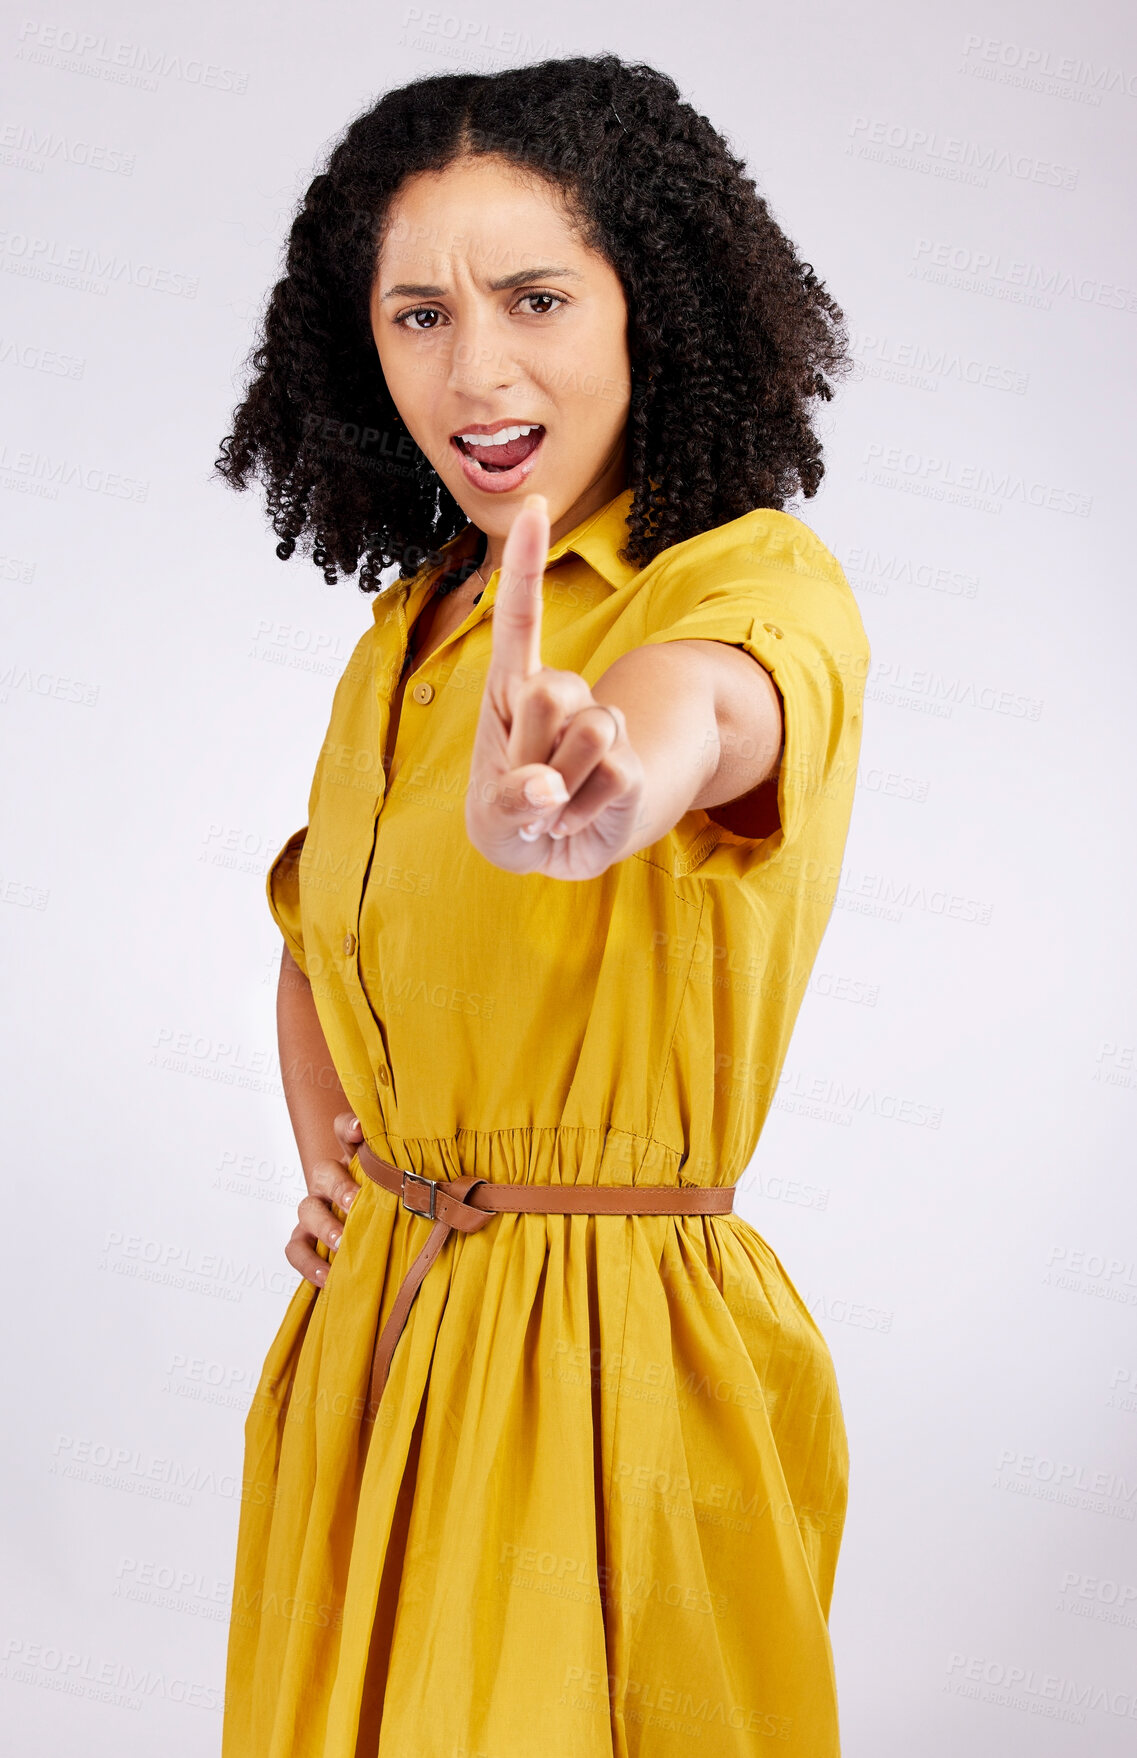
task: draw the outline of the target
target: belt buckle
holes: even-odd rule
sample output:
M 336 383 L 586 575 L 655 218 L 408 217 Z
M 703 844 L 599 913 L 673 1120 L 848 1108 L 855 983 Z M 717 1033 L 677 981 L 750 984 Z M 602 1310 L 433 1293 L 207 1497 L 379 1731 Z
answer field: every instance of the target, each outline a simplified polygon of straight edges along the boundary
M 403 1184 L 400 1197 L 403 1206 L 408 1212 L 425 1218 L 436 1219 L 435 1205 L 436 1201 L 437 1181 L 411 1171 L 403 1171 Z M 407 1179 L 430 1188 L 429 1209 L 425 1211 L 417 1209 L 407 1202 Z

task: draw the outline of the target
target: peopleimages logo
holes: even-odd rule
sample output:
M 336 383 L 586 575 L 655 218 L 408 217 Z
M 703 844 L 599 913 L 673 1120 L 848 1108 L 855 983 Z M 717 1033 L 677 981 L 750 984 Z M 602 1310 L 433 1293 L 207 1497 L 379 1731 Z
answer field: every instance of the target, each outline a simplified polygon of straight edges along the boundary
M 1076 189 L 1079 173 L 1076 169 L 1021 151 L 893 121 L 856 116 L 850 126 L 851 139 L 846 149 L 849 154 L 985 188 L 992 173 L 1065 190 Z
M 927 561 L 919 561 L 897 553 L 877 551 L 867 546 L 856 546 L 846 552 L 846 572 L 851 584 L 863 591 L 887 596 L 893 585 L 933 591 L 956 597 L 976 598 L 979 588 L 978 577 L 961 569 Z
M 52 21 L 25 19 L 14 58 L 153 92 L 158 90 L 158 79 L 171 79 L 181 84 L 242 94 L 247 90 L 248 73 L 172 50 L 81 30 Z
M 1137 97 L 1137 70 L 1109 64 L 1096 64 L 1076 56 L 1059 54 L 1047 48 L 1016 43 L 997 38 L 968 34 L 965 39 L 959 72 L 1099 107 L 1104 93 Z
M 1071 298 L 1079 302 L 1137 313 L 1137 290 L 1099 277 L 1017 259 L 999 250 L 980 250 L 963 244 L 919 238 L 914 248 L 915 264 L 908 272 L 911 277 L 1050 310 L 1055 298 Z
M 858 480 L 918 494 L 931 499 L 973 506 L 980 510 L 998 513 L 1007 502 L 1017 502 L 1044 510 L 1089 518 L 1094 498 L 1080 492 L 1029 478 L 1006 468 L 977 463 L 962 464 L 945 457 L 923 453 L 916 449 L 871 442 L 866 450 Z
M 62 162 L 98 171 L 133 176 L 136 154 L 109 145 L 74 137 L 48 129 L 41 133 L 35 124 L 13 122 L 0 126 L 0 161 L 16 168 L 41 173 L 49 161 Z
M 921 341 L 862 332 L 851 332 L 850 341 L 856 358 L 857 378 L 873 377 L 935 391 L 941 381 L 948 380 L 977 387 L 1024 394 L 1029 383 L 1028 374 L 1005 365 L 981 360 L 956 348 Z

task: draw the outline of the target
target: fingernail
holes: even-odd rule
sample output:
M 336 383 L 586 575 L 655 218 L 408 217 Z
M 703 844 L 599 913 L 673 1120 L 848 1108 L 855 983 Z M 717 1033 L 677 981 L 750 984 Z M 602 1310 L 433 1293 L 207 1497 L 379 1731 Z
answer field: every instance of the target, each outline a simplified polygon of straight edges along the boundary
M 355 1130 L 360 1128 L 359 1118 L 353 1116 L 349 1124 L 349 1129 L 354 1132 Z
M 524 784 L 523 792 L 526 799 L 531 805 L 540 807 L 566 803 L 569 796 L 563 780 L 556 781 L 533 777 Z
M 330 1237 L 329 1242 L 330 1250 L 337 1250 L 342 1236 L 342 1232 Z
M 564 824 L 557 824 L 550 828 L 548 833 L 552 838 L 557 840 L 561 839 L 567 834 L 567 830 Z
M 358 1193 L 358 1185 L 345 1195 L 342 1205 L 346 1210 L 350 1208 Z
M 541 826 L 532 824 L 519 828 L 519 837 L 527 842 L 535 842 L 541 833 Z

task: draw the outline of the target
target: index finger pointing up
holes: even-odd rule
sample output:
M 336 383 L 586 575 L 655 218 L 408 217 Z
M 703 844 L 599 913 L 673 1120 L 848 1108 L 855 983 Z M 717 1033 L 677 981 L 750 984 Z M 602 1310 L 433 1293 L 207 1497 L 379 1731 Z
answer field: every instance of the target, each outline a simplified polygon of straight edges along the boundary
M 492 665 L 520 678 L 530 678 L 542 669 L 540 650 L 543 575 L 548 553 L 550 527 L 545 496 L 534 493 L 526 497 L 511 526 L 504 546 L 497 594 L 493 606 Z

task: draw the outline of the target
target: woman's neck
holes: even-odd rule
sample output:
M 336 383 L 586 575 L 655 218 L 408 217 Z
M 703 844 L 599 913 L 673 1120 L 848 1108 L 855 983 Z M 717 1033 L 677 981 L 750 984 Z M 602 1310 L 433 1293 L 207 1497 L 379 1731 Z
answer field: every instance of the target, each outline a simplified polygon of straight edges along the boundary
M 587 518 L 604 507 L 628 486 L 624 452 L 621 446 L 600 476 L 561 516 L 550 528 L 550 544 L 557 542 L 561 536 L 574 529 Z M 481 573 L 487 583 L 495 570 L 500 567 L 506 539 L 495 535 L 488 538 L 484 557 L 479 564 Z M 479 550 L 475 547 L 469 552 L 476 557 Z M 479 532 L 477 541 L 481 541 L 485 535 Z

